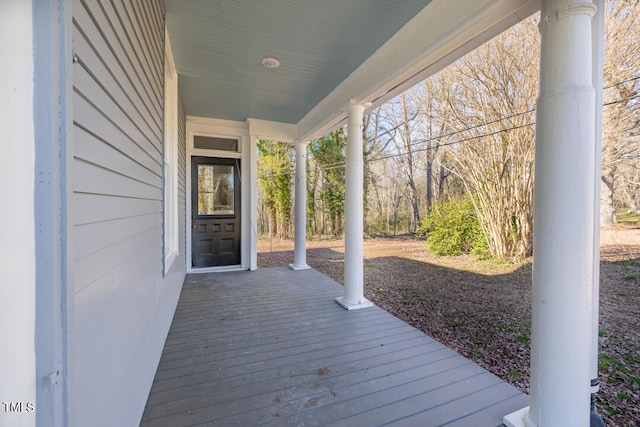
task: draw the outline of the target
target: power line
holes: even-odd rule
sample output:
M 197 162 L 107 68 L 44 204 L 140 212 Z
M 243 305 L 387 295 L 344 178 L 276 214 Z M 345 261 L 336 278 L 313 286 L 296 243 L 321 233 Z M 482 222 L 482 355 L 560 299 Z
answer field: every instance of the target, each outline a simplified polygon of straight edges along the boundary
M 640 79 L 640 75 L 636 77 L 631 78 L 615 83 L 614 83 L 608 86 L 606 86 L 602 89 L 609 89 L 620 85 L 626 83 L 633 81 L 639 80 Z
M 500 133 L 527 127 L 535 124 L 535 121 L 530 123 L 500 130 L 487 134 L 474 136 L 447 143 L 439 144 L 434 147 L 429 147 L 412 151 L 409 153 L 398 153 L 389 155 L 374 159 L 366 160 L 369 162 L 382 160 L 418 152 L 424 152 L 444 146 L 453 145 L 471 140 L 495 135 Z M 407 147 L 411 147 L 420 144 L 454 136 L 461 133 L 470 131 L 475 129 L 493 124 L 516 117 L 534 112 L 536 109 L 535 107 L 526 111 L 515 113 L 509 116 L 496 119 L 436 137 L 419 140 L 408 144 Z M 633 81 L 640 80 L 640 75 L 603 87 L 603 89 L 608 89 L 626 83 Z M 640 94 L 627 98 L 609 102 L 603 104 L 603 106 L 607 106 L 629 101 L 640 97 Z M 328 170 L 345 166 L 344 160 L 320 167 L 324 170 Z M 373 137 L 374 140 L 389 133 L 404 124 L 400 124 L 391 129 Z
M 530 123 L 501 130 L 482 135 L 478 135 L 447 143 L 439 144 L 433 147 L 428 147 L 404 153 L 397 153 L 374 159 L 369 159 L 368 162 L 383 160 L 390 158 L 426 151 L 439 148 L 439 147 L 453 145 L 472 140 L 496 135 L 500 133 L 518 129 L 534 125 L 535 121 Z M 607 103 L 602 106 L 606 106 L 626 101 L 640 97 L 640 94 L 632 97 Z M 444 136 L 432 138 L 427 140 L 421 142 L 429 142 L 435 140 L 441 139 L 449 135 L 444 135 Z M 474 127 L 466 129 L 467 130 L 474 129 Z M 534 109 L 527 112 L 532 112 Z
M 523 125 L 512 127 L 507 129 L 503 129 L 482 135 L 478 135 L 446 143 L 439 144 L 432 147 L 428 147 L 421 149 L 414 150 L 410 152 L 392 154 L 378 158 L 372 159 L 367 160 L 367 162 L 372 162 L 405 155 L 432 150 L 440 147 L 445 146 L 453 145 L 468 141 L 492 136 L 508 131 L 515 130 L 526 127 L 531 126 L 535 124 L 535 122 L 531 122 Z M 444 138 L 447 136 L 442 136 L 431 139 L 431 141 Z
M 465 132 L 500 122 L 506 120 L 519 116 L 530 113 L 535 111 L 535 107 L 531 109 L 523 112 L 513 114 L 509 116 L 497 119 L 487 122 L 476 125 L 460 130 L 448 133 L 440 136 L 416 141 L 409 144 L 406 146 L 409 147 L 439 139 L 446 138 Z M 507 131 L 512 129 L 505 129 L 501 131 Z
M 504 129 L 481 135 L 477 135 L 454 141 L 438 144 L 434 146 L 415 150 L 410 152 L 390 154 L 382 157 L 374 158 L 365 160 L 366 163 L 374 162 L 421 152 L 437 149 L 441 147 L 454 145 L 469 141 L 492 136 L 502 133 L 535 125 L 535 121 L 529 123 Z M 506 117 L 496 119 L 446 134 L 431 138 L 420 140 L 409 144 L 408 147 L 427 142 L 435 141 L 450 137 L 465 132 L 507 120 L 516 117 L 534 112 L 537 108 L 532 108 L 527 111 L 516 113 Z M 338 161 L 326 165 L 320 166 L 320 169 L 327 170 L 341 168 L 345 166 L 346 161 Z M 609 102 L 603 104 L 603 107 L 629 101 L 635 99 L 640 98 L 640 94 L 638 94 L 627 98 Z M 621 81 L 602 88 L 607 89 L 632 81 L 640 80 L 640 76 Z M 401 123 L 372 138 L 373 140 L 390 133 L 405 124 Z M 417 118 L 416 114 L 411 120 Z
M 529 123 L 495 131 L 487 134 L 477 135 L 450 142 L 438 144 L 434 146 L 415 150 L 409 152 L 390 154 L 382 157 L 365 160 L 367 162 L 373 162 L 408 155 L 415 153 L 438 149 L 440 147 L 453 145 L 473 140 L 496 135 L 501 133 L 519 129 L 535 125 L 535 121 Z M 517 113 L 507 117 L 495 120 L 440 136 L 421 140 L 407 146 L 411 146 L 427 142 L 434 141 L 450 137 L 460 133 L 475 129 L 479 127 L 485 126 L 521 115 L 533 112 L 535 108 L 521 113 Z M 607 106 L 628 101 L 633 99 L 640 98 L 640 94 L 627 98 L 606 103 L 602 105 Z M 344 162 L 339 163 L 337 161 L 328 168 L 322 168 L 326 170 L 345 166 Z
M 614 101 L 613 101 L 603 104 L 603 106 L 607 106 L 615 104 L 624 102 L 635 99 L 640 97 L 640 94 L 638 94 L 631 97 L 626 98 Z
M 516 117 L 534 112 L 536 109 L 535 107 L 526 111 L 515 113 L 509 116 L 497 119 L 450 133 L 436 138 L 437 139 L 444 137 L 454 136 L 454 135 L 481 127 L 493 124 Z M 640 80 L 640 76 L 637 76 L 603 87 L 603 89 L 608 89 L 631 81 Z M 606 106 L 627 101 L 640 97 L 640 94 L 631 97 L 602 104 Z M 426 139 L 411 143 L 406 147 L 408 147 L 430 141 L 434 139 Z M 375 137 L 372 139 L 376 139 L 384 134 Z M 504 129 L 504 131 L 513 130 L 511 129 Z M 395 127 L 397 129 L 399 125 Z
M 527 124 L 499 130 L 488 134 L 478 135 L 447 143 L 439 144 L 433 147 L 429 147 L 421 149 L 414 150 L 410 152 L 392 154 L 374 159 L 369 159 L 368 162 L 377 161 L 414 153 L 427 151 L 444 146 L 453 145 L 472 140 L 495 135 L 500 133 L 518 129 L 534 125 L 535 121 Z M 530 113 L 535 111 L 535 108 L 532 109 L 488 122 L 470 127 L 444 135 L 432 138 L 420 140 L 406 146 L 408 147 L 449 137 L 461 133 L 509 119 L 518 116 Z M 635 99 L 640 97 L 640 93 L 631 97 L 606 103 L 603 104 L 603 107 Z M 640 77 L 635 77 L 604 88 L 605 89 L 634 80 L 640 80 Z

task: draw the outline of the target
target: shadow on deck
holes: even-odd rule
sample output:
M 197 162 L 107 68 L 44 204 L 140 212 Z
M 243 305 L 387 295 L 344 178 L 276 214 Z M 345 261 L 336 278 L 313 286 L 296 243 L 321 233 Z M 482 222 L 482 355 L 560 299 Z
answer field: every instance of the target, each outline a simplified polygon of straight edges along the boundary
M 142 420 L 141 426 L 237 425 L 245 427 L 258 425 L 293 426 L 341 425 L 346 426 L 501 426 L 503 416 L 528 405 L 527 396 L 480 367 L 378 307 L 348 312 L 335 303 L 335 297 L 343 295 L 343 286 L 314 270 L 292 271 L 284 266 L 254 271 L 188 275 L 185 282 Z

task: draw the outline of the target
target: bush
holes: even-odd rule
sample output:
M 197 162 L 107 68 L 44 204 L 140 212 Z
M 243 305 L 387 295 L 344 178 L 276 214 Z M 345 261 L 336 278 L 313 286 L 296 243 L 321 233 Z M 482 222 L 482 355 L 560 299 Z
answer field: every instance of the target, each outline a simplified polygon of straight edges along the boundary
M 427 236 L 426 246 L 429 250 L 437 255 L 455 255 L 472 253 L 477 256 L 485 256 L 489 253 L 487 243 L 471 200 L 467 199 L 454 200 L 434 205 L 432 211 L 421 223 L 418 233 Z

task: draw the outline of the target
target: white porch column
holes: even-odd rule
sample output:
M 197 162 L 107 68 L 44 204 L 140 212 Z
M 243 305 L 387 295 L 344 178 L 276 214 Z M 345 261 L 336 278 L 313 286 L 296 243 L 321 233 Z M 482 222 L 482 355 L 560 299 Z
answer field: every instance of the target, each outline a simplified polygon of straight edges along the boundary
M 599 390 L 598 360 L 599 346 L 599 311 L 600 243 L 600 203 L 602 148 L 602 111 L 604 78 L 603 74 L 604 60 L 604 0 L 592 0 L 597 8 L 596 14 L 592 20 L 592 30 L 593 84 L 595 91 L 595 134 L 594 164 L 595 168 L 594 177 L 594 222 L 593 226 L 594 232 L 593 261 L 592 306 L 593 310 L 592 314 L 591 351 L 591 399 L 590 403 L 591 411 L 590 427 L 604 427 L 604 423 L 596 408 L 595 402 L 596 394 Z
M 242 226 L 248 226 L 249 237 L 248 260 L 250 270 L 254 271 L 258 268 L 257 263 L 258 242 L 257 229 L 257 198 L 258 190 L 257 153 L 256 155 L 258 137 L 254 135 L 250 135 L 248 141 L 248 149 L 246 153 L 242 158 L 242 167 L 245 171 L 249 170 L 248 178 L 250 183 L 242 190 L 248 189 L 248 205 L 249 209 L 248 224 Z
M 304 141 L 297 141 L 295 145 L 296 153 L 295 190 L 295 236 L 294 263 L 289 266 L 294 270 L 310 269 L 306 262 L 306 195 L 307 191 L 306 178 L 306 149 L 308 142 Z
M 504 422 L 508 425 L 545 426 L 588 426 L 590 422 L 590 392 L 594 264 L 595 178 L 595 128 L 596 106 L 592 64 L 592 17 L 597 9 L 592 2 L 581 0 L 542 0 L 541 25 L 540 93 L 537 109 L 536 132 L 536 159 L 534 204 L 534 251 L 530 407 Z
M 372 303 L 364 298 L 363 289 L 363 187 L 364 182 L 363 159 L 362 153 L 363 147 L 362 135 L 363 127 L 363 116 L 365 105 L 356 103 L 353 99 L 348 107 L 348 134 L 346 154 L 346 186 L 345 209 L 345 252 L 344 275 L 344 296 L 337 298 L 337 302 L 348 310 L 372 307 Z

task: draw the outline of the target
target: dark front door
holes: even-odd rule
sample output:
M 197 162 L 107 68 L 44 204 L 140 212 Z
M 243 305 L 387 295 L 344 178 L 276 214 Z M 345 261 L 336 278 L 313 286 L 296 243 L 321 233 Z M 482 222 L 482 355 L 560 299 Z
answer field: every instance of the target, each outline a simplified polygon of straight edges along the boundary
M 235 159 L 209 158 L 205 157 L 192 157 L 192 266 L 198 268 L 234 265 L 240 264 L 240 189 L 239 160 Z

